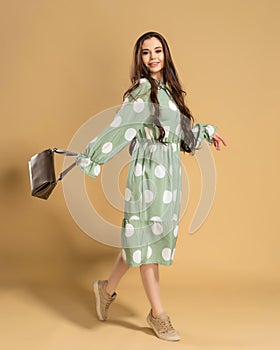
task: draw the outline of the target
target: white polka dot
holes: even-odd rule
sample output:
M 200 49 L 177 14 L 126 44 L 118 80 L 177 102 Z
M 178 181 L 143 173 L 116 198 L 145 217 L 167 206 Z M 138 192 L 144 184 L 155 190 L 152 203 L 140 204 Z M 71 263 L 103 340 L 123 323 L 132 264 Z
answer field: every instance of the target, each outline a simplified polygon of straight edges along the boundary
M 129 99 L 127 96 L 123 102 L 123 105 L 125 105 L 129 103 Z
M 178 236 L 178 226 L 177 224 L 173 232 L 175 238 L 176 237 Z
M 140 84 L 144 83 L 147 79 L 145 78 L 141 78 L 140 80 Z
M 102 149 L 102 153 L 106 153 L 104 154 L 111 152 L 111 151 L 113 147 L 112 143 L 110 142 L 106 142 L 108 143 L 103 144 Z
M 195 147 L 199 147 L 202 141 L 203 140 L 199 137 L 197 140 Z
M 192 132 L 197 133 L 199 129 L 199 128 L 200 127 L 196 126 L 192 128 Z
M 126 130 L 125 134 L 125 138 L 127 141 L 131 141 L 135 136 L 137 132 L 135 129 L 131 128 L 130 128 Z
M 116 116 L 110 125 L 113 127 L 117 127 L 121 124 L 122 120 L 121 116 L 117 115 L 119 116 Z
M 152 255 L 152 249 L 149 245 L 147 248 L 147 255 L 146 256 L 148 260 Z
M 137 176 L 141 176 L 143 173 L 143 169 L 141 164 L 139 163 L 137 163 L 134 169 L 134 175 Z
M 94 175 L 97 176 L 99 175 L 101 168 L 99 164 L 98 164 L 94 167 L 94 171 L 93 169 L 94 173 Z
M 170 173 L 171 176 L 173 173 L 173 169 L 172 164 L 169 169 Z
M 169 261 L 171 257 L 171 249 L 169 248 L 164 248 L 162 251 L 162 256 L 165 261 Z
M 178 124 L 175 130 L 176 135 L 179 135 L 181 129 L 181 125 L 179 124 Z
M 174 260 L 174 257 L 176 248 L 174 248 L 172 253 L 171 260 Z
M 156 165 L 155 172 L 155 176 L 158 178 L 163 178 L 165 175 L 165 171 L 166 171 L 164 166 L 162 165 L 158 165 L 157 167 Z
M 145 190 L 144 193 L 144 199 L 146 203 L 150 203 L 153 199 L 153 192 L 150 190 Z
M 215 130 L 215 128 L 211 125 L 207 125 L 206 129 L 210 137 L 211 136 L 214 134 Z
M 138 98 L 133 104 L 133 108 L 136 113 L 141 113 L 144 109 L 145 105 L 143 100 L 140 98 Z
M 153 217 L 149 219 L 152 221 L 160 221 L 161 223 L 162 219 L 158 216 L 153 216 Z
M 141 262 L 141 250 L 136 250 L 133 254 L 132 259 L 133 257 L 134 262 L 138 264 Z
M 90 141 L 90 143 L 92 143 L 96 142 L 96 141 L 98 137 L 96 136 L 95 138 Z
M 163 228 L 161 224 L 157 222 L 155 222 L 152 226 L 152 231 L 155 235 L 159 235 L 163 232 Z
M 150 145 L 149 150 L 150 148 L 150 152 L 155 152 L 156 151 L 156 147 L 158 146 L 155 145 Z
M 178 218 L 177 213 L 176 215 L 174 212 L 173 217 L 172 219 L 176 221 L 178 220 Z
M 132 236 L 134 232 L 134 228 L 133 225 L 129 224 L 126 224 L 125 227 L 125 235 L 126 237 L 130 237 Z
M 165 137 L 168 137 L 169 135 L 170 130 L 170 126 L 164 126 L 165 133 Z
M 170 99 L 168 104 L 170 109 L 174 111 L 178 110 L 177 109 L 177 108 L 176 104 L 172 101 Z
M 172 143 L 172 148 L 174 153 L 177 149 L 177 144 L 176 143 Z
M 125 201 L 129 201 L 131 198 L 131 192 L 129 188 L 126 188 L 125 191 Z
M 162 148 L 162 150 L 166 152 L 167 152 L 168 148 L 166 144 L 165 146 L 163 143 Z
M 172 200 L 172 192 L 167 190 L 165 190 L 163 196 L 163 202 L 166 204 L 170 203 Z
M 126 257 L 126 253 L 124 249 L 122 249 L 122 257 L 125 262 L 127 258 Z
M 174 190 L 173 193 L 173 200 L 175 203 L 177 196 L 177 190 Z
M 79 164 L 81 167 L 85 167 L 89 166 L 91 162 L 90 158 L 81 158 L 83 159 L 79 160 Z
M 139 216 L 134 215 L 130 217 L 130 220 L 134 220 L 139 221 Z

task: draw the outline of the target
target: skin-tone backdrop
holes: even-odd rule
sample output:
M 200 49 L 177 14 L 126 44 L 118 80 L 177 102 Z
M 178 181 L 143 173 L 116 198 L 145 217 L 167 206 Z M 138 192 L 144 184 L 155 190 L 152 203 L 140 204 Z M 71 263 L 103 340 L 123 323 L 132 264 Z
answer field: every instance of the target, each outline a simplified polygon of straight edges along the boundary
M 269 349 L 279 348 L 276 331 L 279 320 L 279 289 L 280 245 L 278 204 L 279 96 L 279 2 L 275 0 L 162 1 L 157 7 L 147 1 L 135 4 L 124 0 L 109 3 L 102 1 L 27 1 L 7 2 L 1 6 L 0 104 L 1 112 L 1 203 L 0 270 L 1 330 L 5 329 L 3 340 L 7 349 L 15 349 L 18 342 L 23 349 L 55 349 L 55 344 L 75 346 L 103 341 L 107 330 L 96 321 L 90 291 L 91 279 L 106 277 L 118 253 L 117 249 L 97 243 L 78 228 L 66 207 L 61 186 L 57 188 L 48 201 L 30 198 L 27 162 L 30 156 L 50 146 L 65 148 L 78 128 L 92 116 L 103 110 L 121 103 L 123 93 L 129 85 L 129 70 L 134 42 L 145 31 L 156 30 L 167 39 L 183 86 L 188 93 L 187 102 L 197 121 L 216 125 L 229 145 L 220 152 L 213 151 L 217 172 L 217 187 L 214 205 L 205 223 L 193 236 L 187 233 L 200 195 L 200 174 L 195 158 L 182 154 L 182 162 L 188 173 L 191 191 L 187 211 L 181 221 L 174 266 L 160 268 L 162 296 L 175 325 L 183 337 L 180 345 L 206 349 L 208 345 L 220 349 L 229 349 L 244 345 L 256 349 L 269 344 Z M 159 344 L 163 348 L 169 346 L 154 338 L 143 321 L 149 308 L 141 284 L 138 268 L 130 270 L 121 283 L 119 302 L 112 311 L 115 319 L 109 325 L 112 336 L 108 342 L 121 341 L 128 334 L 140 344 Z M 121 224 L 122 212 L 114 209 L 104 199 L 99 179 L 85 179 L 100 211 L 115 224 Z M 124 193 L 126 172 L 124 168 L 119 185 Z M 62 166 L 62 158 L 57 158 L 57 168 Z M 144 332 L 136 332 L 139 325 Z

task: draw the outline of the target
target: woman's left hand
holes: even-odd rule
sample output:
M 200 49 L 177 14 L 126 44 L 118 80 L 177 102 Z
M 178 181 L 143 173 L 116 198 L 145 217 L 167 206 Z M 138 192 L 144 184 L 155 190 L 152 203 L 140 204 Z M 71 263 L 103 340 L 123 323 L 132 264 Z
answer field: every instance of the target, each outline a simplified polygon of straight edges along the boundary
M 216 132 L 212 138 L 212 141 L 217 151 L 220 151 L 220 143 L 221 141 L 223 145 L 226 146 L 227 146 L 227 144 L 225 140 L 217 133 Z

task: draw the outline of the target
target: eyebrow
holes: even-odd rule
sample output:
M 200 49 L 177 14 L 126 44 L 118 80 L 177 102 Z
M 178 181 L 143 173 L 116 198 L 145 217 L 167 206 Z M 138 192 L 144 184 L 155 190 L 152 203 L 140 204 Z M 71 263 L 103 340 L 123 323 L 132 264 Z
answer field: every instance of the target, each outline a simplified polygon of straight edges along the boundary
M 162 47 L 162 46 L 158 46 L 153 49 L 163 48 Z M 144 48 L 144 49 L 141 50 L 143 51 L 148 50 L 149 52 L 149 49 L 148 48 Z

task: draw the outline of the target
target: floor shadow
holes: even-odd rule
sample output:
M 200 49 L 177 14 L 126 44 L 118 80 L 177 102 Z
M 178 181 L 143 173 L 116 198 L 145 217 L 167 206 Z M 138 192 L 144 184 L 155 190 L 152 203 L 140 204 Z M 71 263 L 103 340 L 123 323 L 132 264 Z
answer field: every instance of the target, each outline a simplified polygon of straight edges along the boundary
M 154 333 L 151 328 L 147 327 L 142 327 L 135 324 L 131 322 L 123 320 L 119 320 L 109 319 L 111 320 L 107 320 L 106 323 L 109 324 L 122 327 L 124 328 L 131 329 L 133 330 L 142 332 L 149 335 L 154 336 Z
M 31 197 L 29 186 L 28 172 L 25 165 L 20 167 L 14 166 L 2 173 L 0 178 L 1 202 L 0 208 L 3 219 L 1 223 L 0 252 L 0 292 L 12 289 L 25 292 L 19 294 L 23 299 L 27 292 L 30 303 L 30 295 L 36 303 L 40 302 L 56 313 L 59 317 L 64 318 L 84 328 L 91 328 L 99 323 L 96 317 L 92 288 L 92 280 L 106 278 L 116 259 L 119 249 L 100 244 L 79 230 L 68 214 L 67 208 L 63 206 L 63 195 L 58 193 L 57 202 L 54 194 L 52 199 L 45 201 Z M 120 317 L 132 315 L 133 311 L 127 307 L 119 304 L 118 306 Z M 56 191 L 62 191 L 59 187 Z
M 62 285 L 58 283 L 54 283 L 53 285 L 43 286 L 29 284 L 28 289 L 31 295 L 52 309 L 59 317 L 63 317 L 81 327 L 82 328 L 91 329 L 100 326 L 101 324 L 97 317 L 95 306 L 95 298 L 90 285 L 86 286 L 76 283 L 70 284 L 70 283 Z M 122 318 L 135 316 L 135 314 L 131 308 L 116 301 L 110 310 L 112 316 L 117 315 L 118 318 Z

